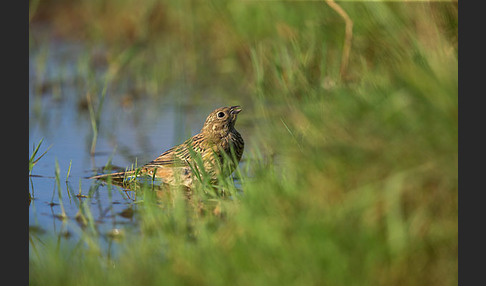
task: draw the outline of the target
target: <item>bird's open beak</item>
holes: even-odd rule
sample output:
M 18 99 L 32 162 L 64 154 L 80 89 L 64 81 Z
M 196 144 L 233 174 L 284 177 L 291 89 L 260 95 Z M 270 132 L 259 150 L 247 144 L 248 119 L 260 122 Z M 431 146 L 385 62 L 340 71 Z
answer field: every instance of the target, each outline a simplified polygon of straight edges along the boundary
M 241 112 L 242 110 L 240 106 L 232 106 L 230 109 L 230 113 L 232 114 L 236 114 L 235 115 Z

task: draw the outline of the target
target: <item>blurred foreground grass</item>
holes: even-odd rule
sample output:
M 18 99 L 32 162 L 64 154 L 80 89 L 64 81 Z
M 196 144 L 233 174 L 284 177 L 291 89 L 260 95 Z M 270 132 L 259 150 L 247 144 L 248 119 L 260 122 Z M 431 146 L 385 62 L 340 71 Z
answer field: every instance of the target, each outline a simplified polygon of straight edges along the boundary
M 29 262 L 30 284 L 109 284 L 290 285 L 453 285 L 457 283 L 457 134 L 457 2 L 386 3 L 382 2 L 338 2 L 353 22 L 353 36 L 348 66 L 344 74 L 340 74 L 344 35 L 344 20 L 324 2 L 228 1 L 105 1 L 30 1 L 30 50 L 38 48 L 47 39 L 32 30 L 45 28 L 48 36 L 77 39 L 95 52 L 101 45 L 103 53 L 93 53 L 86 61 L 89 69 L 99 65 L 106 66 L 106 76 L 113 86 L 131 83 L 132 89 L 145 96 L 161 96 L 176 83 L 200 90 L 209 85 L 218 86 L 227 93 L 228 102 L 239 101 L 246 110 L 242 119 L 255 126 L 255 134 L 245 139 L 252 146 L 246 150 L 242 182 L 243 193 L 232 198 L 208 197 L 202 191 L 188 201 L 183 194 L 174 190 L 162 204 L 152 202 L 150 190 L 143 192 L 145 198 L 139 217 L 141 232 L 136 235 L 128 235 L 118 241 L 121 250 L 115 259 L 100 254 L 95 232 L 85 234 L 83 247 L 58 249 L 54 241 L 36 245 Z M 185 95 L 185 100 L 196 103 L 208 99 L 198 93 Z

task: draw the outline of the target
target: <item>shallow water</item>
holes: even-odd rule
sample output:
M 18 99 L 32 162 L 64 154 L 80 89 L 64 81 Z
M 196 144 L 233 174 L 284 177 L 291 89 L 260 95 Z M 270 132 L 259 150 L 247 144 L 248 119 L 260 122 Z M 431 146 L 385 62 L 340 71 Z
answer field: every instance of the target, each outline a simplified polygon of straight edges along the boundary
M 88 208 L 95 222 L 95 227 L 103 240 L 102 244 L 111 247 L 112 234 L 137 228 L 136 218 L 130 210 L 136 210 L 138 206 L 134 202 L 134 192 L 122 190 L 116 187 L 110 188 L 86 177 L 100 172 L 102 167 L 110 161 L 113 165 L 123 168 L 129 167 L 136 162 L 141 165 L 153 159 L 164 151 L 199 131 L 208 113 L 215 107 L 213 102 L 207 106 L 189 106 L 176 96 L 168 96 L 158 99 L 144 97 L 127 103 L 118 99 L 120 94 L 114 94 L 109 88 L 102 106 L 95 152 L 91 154 L 93 131 L 89 112 L 85 105 L 86 93 L 90 91 L 88 76 L 79 65 L 84 51 L 78 44 L 54 43 L 47 49 L 32 50 L 30 55 L 29 106 L 29 145 L 33 146 L 43 140 L 38 156 L 50 148 L 34 167 L 30 179 L 30 192 L 33 198 L 29 206 L 29 226 L 32 242 L 41 241 L 46 237 L 56 237 L 60 240 L 76 241 L 86 228 L 77 218 L 78 214 Z M 59 166 L 60 195 L 57 184 L 55 171 L 56 161 Z M 103 75 L 103 66 L 92 72 L 96 75 Z M 68 219 L 60 219 L 63 207 Z M 93 96 L 100 98 L 100 93 Z

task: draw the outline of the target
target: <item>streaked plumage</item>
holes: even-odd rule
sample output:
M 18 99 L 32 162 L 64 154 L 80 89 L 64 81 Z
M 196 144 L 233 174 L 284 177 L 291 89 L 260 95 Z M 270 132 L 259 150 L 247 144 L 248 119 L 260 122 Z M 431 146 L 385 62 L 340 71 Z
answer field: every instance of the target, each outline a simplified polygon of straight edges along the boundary
M 242 109 L 238 106 L 222 107 L 215 110 L 209 114 L 200 132 L 184 142 L 166 151 L 152 161 L 141 167 L 139 174 L 142 175 L 153 176 L 155 171 L 155 177 L 161 179 L 165 183 L 173 185 L 183 185 L 191 187 L 195 179 L 193 169 L 198 169 L 200 174 L 208 176 L 211 181 L 216 181 L 219 175 L 227 176 L 232 173 L 241 159 L 244 149 L 244 141 L 241 135 L 235 128 L 235 124 L 238 114 Z M 133 175 L 136 171 L 129 171 L 109 174 L 104 174 L 90 177 L 96 179 L 110 177 L 118 179 Z M 202 159 L 202 164 L 198 164 L 198 157 Z

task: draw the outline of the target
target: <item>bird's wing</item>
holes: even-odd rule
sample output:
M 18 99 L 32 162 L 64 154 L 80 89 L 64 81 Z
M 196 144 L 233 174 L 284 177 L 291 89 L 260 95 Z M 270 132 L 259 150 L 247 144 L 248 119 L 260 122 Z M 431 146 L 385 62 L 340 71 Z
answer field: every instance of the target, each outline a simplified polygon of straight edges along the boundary
M 166 151 L 152 161 L 143 166 L 146 167 L 159 167 L 163 166 L 168 167 L 178 167 L 186 165 L 191 161 L 192 161 L 192 157 L 191 153 L 202 153 L 203 151 L 200 142 L 202 142 L 202 138 L 201 134 L 197 134 L 183 143 L 172 148 Z
M 180 144 L 166 151 L 160 155 L 155 159 L 143 166 L 146 167 L 159 167 L 163 166 L 168 167 L 175 167 L 180 166 L 185 164 L 185 162 L 184 158 L 179 155 L 178 156 L 179 150 L 183 148 Z

